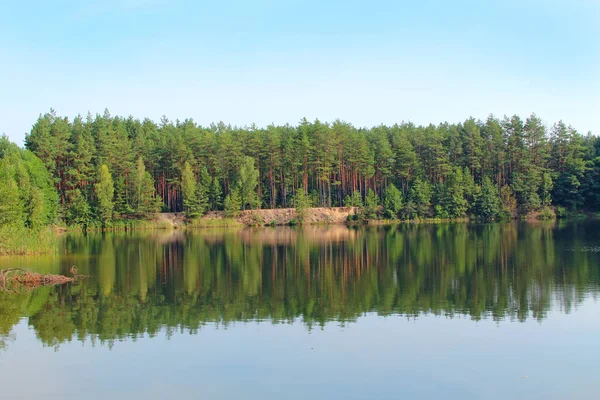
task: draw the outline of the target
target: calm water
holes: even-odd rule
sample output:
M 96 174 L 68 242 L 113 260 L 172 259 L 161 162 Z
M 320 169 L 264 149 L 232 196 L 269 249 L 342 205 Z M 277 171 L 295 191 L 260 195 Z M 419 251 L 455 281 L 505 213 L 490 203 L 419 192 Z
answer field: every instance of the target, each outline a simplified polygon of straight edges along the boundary
M 8 399 L 154 399 L 169 398 L 246 399 L 354 399 L 439 398 L 462 399 L 597 399 L 600 395 L 600 222 L 561 224 L 425 225 L 352 229 L 337 227 L 277 228 L 98 235 L 64 237 L 59 256 L 28 258 L 0 258 L 0 269 L 19 266 L 50 273 L 67 273 L 73 265 L 90 277 L 72 285 L 17 293 L 0 292 L 0 397 Z

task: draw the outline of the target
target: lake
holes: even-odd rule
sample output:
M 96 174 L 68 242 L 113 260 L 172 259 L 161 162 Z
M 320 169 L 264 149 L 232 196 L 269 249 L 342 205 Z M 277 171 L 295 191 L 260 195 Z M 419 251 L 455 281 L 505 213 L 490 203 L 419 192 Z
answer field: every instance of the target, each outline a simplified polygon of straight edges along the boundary
M 458 224 L 381 226 L 350 228 L 344 226 L 291 228 L 204 229 L 192 232 L 166 231 L 63 236 L 59 255 L 23 258 L 0 258 L 0 268 L 23 267 L 42 272 L 67 275 L 74 264 L 85 277 L 74 284 L 12 293 L 0 290 L 0 392 L 3 399 L 151 399 L 174 398 L 234 399 L 385 399 L 408 398 L 480 399 L 596 399 L 600 394 L 600 221 L 552 223 Z

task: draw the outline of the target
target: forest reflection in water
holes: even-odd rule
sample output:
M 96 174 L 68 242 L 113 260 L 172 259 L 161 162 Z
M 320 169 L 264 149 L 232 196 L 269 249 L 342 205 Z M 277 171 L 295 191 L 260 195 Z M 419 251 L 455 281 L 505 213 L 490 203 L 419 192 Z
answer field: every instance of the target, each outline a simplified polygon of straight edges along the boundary
M 57 346 L 66 341 L 91 339 L 103 343 L 155 334 L 163 330 L 181 329 L 193 333 L 207 323 L 228 324 L 237 321 L 264 320 L 278 322 L 302 321 L 309 329 L 331 321 L 350 322 L 369 312 L 415 318 L 422 314 L 518 321 L 534 318 L 541 321 L 551 309 L 569 313 L 587 297 L 597 295 L 600 285 L 599 222 L 566 223 L 539 223 L 407 225 L 383 227 L 348 228 L 344 226 L 289 228 L 211 229 L 192 231 L 129 233 L 64 237 L 60 256 L 0 260 L 0 268 L 26 266 L 42 272 L 65 273 L 75 264 L 87 278 L 75 284 L 18 293 L 0 292 L 0 332 L 5 346 L 13 328 L 24 316 L 43 345 Z

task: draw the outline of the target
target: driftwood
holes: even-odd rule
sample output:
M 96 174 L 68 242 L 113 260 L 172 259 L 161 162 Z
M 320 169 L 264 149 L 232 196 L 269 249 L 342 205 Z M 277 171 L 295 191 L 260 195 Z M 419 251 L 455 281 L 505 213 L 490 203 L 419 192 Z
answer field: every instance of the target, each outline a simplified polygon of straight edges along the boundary
M 60 275 L 35 273 L 21 268 L 15 268 L 3 270 L 0 270 L 0 289 L 10 290 L 18 287 L 33 288 L 66 284 L 75 281 L 82 276 L 78 274 L 77 269 L 74 265 L 70 271 L 73 276 L 71 277 Z

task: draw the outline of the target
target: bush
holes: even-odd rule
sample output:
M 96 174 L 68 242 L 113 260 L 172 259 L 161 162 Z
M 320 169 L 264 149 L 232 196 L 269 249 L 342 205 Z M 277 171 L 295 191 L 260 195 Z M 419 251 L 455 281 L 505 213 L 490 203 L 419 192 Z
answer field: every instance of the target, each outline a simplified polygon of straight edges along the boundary
M 568 214 L 566 208 L 561 206 L 560 206 L 556 208 L 556 216 L 559 218 L 566 218 Z
M 359 216 L 358 213 L 354 212 L 353 214 L 349 214 L 347 218 L 347 221 L 350 222 L 355 222 L 359 220 Z
M 537 215 L 536 219 L 541 220 L 552 220 L 556 219 L 556 215 L 553 210 L 549 207 L 546 206 L 541 209 Z

